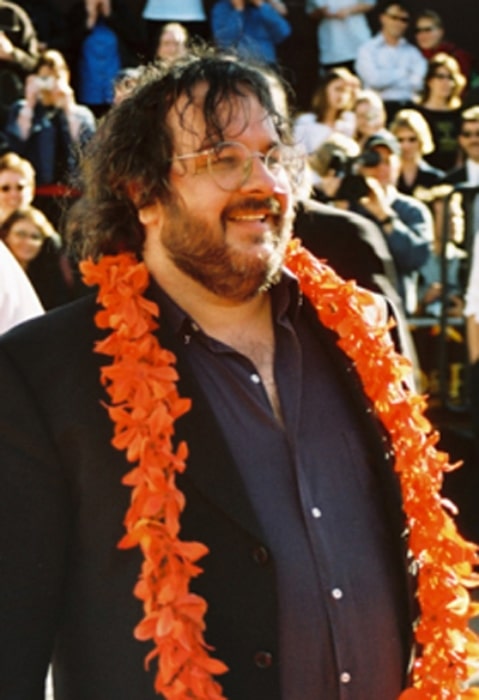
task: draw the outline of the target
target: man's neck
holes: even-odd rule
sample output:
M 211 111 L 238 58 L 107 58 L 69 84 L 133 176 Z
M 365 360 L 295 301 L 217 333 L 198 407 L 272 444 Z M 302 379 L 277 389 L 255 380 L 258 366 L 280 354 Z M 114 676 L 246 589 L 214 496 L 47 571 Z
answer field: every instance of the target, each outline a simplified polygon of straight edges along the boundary
M 403 37 L 395 37 L 388 34 L 386 34 L 383 30 L 382 35 L 383 39 L 385 43 L 391 46 L 397 46 L 400 42 L 402 38 Z
M 256 328 L 265 323 L 270 316 L 270 301 L 269 294 L 264 292 L 244 301 L 231 299 L 220 296 L 212 292 L 178 268 L 169 258 L 165 257 L 151 259 L 146 254 L 145 262 L 151 274 L 164 291 L 209 335 L 236 347 L 242 334 L 254 333 Z M 238 339 L 234 340 L 237 335 Z

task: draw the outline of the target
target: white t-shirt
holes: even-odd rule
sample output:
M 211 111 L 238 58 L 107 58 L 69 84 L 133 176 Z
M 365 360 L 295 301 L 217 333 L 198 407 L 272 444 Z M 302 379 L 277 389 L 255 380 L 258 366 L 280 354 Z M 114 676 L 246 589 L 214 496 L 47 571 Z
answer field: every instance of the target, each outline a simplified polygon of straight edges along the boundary
M 355 61 L 358 48 L 372 36 L 368 21 L 364 13 L 349 15 L 343 19 L 322 19 L 318 26 L 319 64 L 326 65 L 351 61 Z M 334 12 L 358 3 L 351 0 L 307 0 L 306 12 L 311 12 L 315 9 L 328 7 L 329 11 Z M 375 5 L 376 0 L 369 0 L 371 5 Z
M 4 243 L 0 240 L 0 334 L 21 322 L 43 314 L 43 308 L 28 278 L 14 257 Z
M 206 20 L 206 14 L 204 9 L 202 0 L 147 0 L 141 16 L 145 19 L 149 20 L 186 21 L 202 21 Z
M 347 136 L 352 137 L 355 130 L 355 114 L 347 110 L 338 118 L 333 127 L 317 121 L 316 115 L 311 112 L 304 113 L 298 116 L 293 126 L 293 135 L 296 142 L 303 145 L 308 154 L 312 154 L 332 133 L 337 132 Z

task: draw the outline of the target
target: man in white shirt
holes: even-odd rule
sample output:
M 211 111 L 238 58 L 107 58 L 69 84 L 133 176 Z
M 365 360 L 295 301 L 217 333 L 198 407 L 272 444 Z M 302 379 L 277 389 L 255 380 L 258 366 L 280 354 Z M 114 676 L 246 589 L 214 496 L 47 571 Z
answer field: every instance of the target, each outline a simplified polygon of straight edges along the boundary
M 313 21 L 318 22 L 317 35 L 317 42 L 319 49 L 319 64 L 324 71 L 336 66 L 344 66 L 352 70 L 354 65 L 359 47 L 371 37 L 371 32 L 366 15 L 376 5 L 376 0 L 369 0 L 365 2 L 358 0 L 306 0 L 306 12 Z
M 370 88 L 378 92 L 384 102 L 389 122 L 399 109 L 408 106 L 416 94 L 422 87 L 427 67 L 427 62 L 418 49 L 404 38 L 411 14 L 403 2 L 385 2 L 380 17 L 381 31 L 358 49 L 356 68 L 357 73 L 366 88 Z

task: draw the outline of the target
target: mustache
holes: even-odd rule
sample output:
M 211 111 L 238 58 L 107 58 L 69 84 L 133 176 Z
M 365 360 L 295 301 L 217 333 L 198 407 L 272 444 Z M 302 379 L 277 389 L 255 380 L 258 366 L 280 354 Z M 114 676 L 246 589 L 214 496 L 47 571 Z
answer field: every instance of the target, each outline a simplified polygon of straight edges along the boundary
M 282 214 L 282 209 L 280 204 L 276 198 L 270 197 L 261 199 L 248 197 L 246 197 L 240 200 L 237 200 L 234 204 L 227 207 L 224 212 L 225 218 L 237 212 L 246 213 L 250 212 L 253 213 L 260 212 L 274 216 L 278 216 Z

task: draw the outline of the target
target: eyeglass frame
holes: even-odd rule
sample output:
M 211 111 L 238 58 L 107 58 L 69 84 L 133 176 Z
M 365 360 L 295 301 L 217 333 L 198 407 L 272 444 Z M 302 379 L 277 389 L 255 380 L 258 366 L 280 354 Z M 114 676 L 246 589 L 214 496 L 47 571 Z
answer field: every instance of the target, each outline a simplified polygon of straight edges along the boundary
M 399 15 L 395 14 L 391 14 L 385 11 L 384 15 L 389 18 L 396 21 L 399 21 L 404 24 L 408 24 L 410 21 L 410 16 Z
M 429 25 L 431 26 L 423 27 L 415 27 L 414 32 L 415 34 L 424 33 L 429 33 L 440 28 L 436 25 Z
M 295 154 L 297 160 L 301 159 L 304 170 L 305 160 L 305 153 L 300 152 L 299 146 L 280 143 L 275 143 L 264 153 L 257 151 L 252 151 L 246 146 L 240 142 L 234 141 L 221 141 L 213 146 L 197 151 L 173 156 L 169 162 L 188 160 L 206 155 L 206 165 L 208 173 L 212 179 L 222 190 L 231 192 L 241 188 L 248 180 L 251 176 L 253 164 L 253 159 L 258 156 L 270 174 L 276 177 L 277 175 L 272 168 L 268 166 L 267 161 L 272 152 L 278 149 L 283 152 L 289 151 Z M 239 146 L 247 155 L 244 160 L 244 169 L 243 178 L 233 188 L 226 188 L 221 182 L 217 175 L 213 173 L 210 156 L 225 146 Z M 288 174 L 288 164 L 277 163 L 276 167 L 280 167 Z

